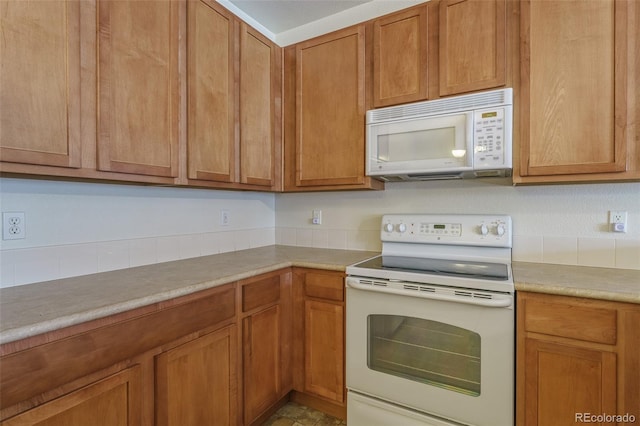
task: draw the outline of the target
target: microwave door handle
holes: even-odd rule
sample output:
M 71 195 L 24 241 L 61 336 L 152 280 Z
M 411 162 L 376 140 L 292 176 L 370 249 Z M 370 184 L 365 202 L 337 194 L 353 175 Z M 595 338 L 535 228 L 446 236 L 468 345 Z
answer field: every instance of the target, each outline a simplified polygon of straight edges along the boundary
M 380 292 L 427 299 L 453 302 L 458 303 L 470 304 L 479 306 L 497 308 L 505 308 L 513 305 L 513 299 L 511 295 L 493 294 L 491 299 L 480 298 L 464 295 L 447 294 L 427 292 L 416 290 L 409 290 L 401 289 L 379 285 L 362 284 L 356 280 L 352 279 L 348 279 L 346 283 L 347 286 L 355 289 L 369 291 Z M 461 290 L 461 293 L 467 294 L 470 292 Z

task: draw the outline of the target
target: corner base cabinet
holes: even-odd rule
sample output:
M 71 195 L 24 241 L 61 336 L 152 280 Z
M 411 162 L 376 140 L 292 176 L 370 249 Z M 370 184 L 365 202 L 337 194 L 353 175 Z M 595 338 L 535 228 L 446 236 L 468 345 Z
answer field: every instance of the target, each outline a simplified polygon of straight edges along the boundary
M 245 280 L 239 282 L 241 296 L 242 328 L 241 350 L 243 363 L 242 372 L 244 419 L 244 425 L 260 424 L 271 414 L 270 410 L 291 390 L 290 360 L 291 322 L 291 273 L 287 270 L 266 274 L 259 277 Z
M 295 268 L 294 307 L 296 321 L 294 327 L 294 363 L 296 371 L 294 381 L 294 400 L 321 410 L 339 418 L 346 418 L 345 358 L 345 334 L 344 273 L 330 271 Z
M 569 425 L 588 421 L 586 417 L 604 415 L 628 415 L 640 419 L 640 334 L 640 305 L 629 304 L 571 297 L 531 293 L 518 293 L 517 403 L 517 424 L 522 426 Z

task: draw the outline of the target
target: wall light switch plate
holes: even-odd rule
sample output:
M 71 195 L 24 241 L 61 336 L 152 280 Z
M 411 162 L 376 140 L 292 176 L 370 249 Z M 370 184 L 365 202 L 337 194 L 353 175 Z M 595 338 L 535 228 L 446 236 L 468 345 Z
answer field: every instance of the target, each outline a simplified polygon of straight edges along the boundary
M 321 225 L 322 223 L 322 211 L 320 210 L 313 210 L 312 215 L 312 223 L 315 225 Z
M 223 226 L 229 226 L 230 220 L 230 215 L 229 210 L 223 209 L 220 212 L 220 225 Z

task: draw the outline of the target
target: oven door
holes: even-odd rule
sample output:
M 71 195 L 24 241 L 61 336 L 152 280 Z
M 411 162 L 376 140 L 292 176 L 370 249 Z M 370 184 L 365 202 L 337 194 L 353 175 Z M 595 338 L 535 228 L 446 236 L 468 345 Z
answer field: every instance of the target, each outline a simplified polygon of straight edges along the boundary
M 461 297 L 461 304 L 453 297 L 446 299 L 433 299 L 426 293 L 420 297 L 356 288 L 348 276 L 346 292 L 346 343 L 346 380 L 348 389 L 421 412 L 475 426 L 513 425 L 514 389 L 514 321 L 513 296 L 508 307 L 483 302 L 481 298 L 469 304 L 468 298 Z

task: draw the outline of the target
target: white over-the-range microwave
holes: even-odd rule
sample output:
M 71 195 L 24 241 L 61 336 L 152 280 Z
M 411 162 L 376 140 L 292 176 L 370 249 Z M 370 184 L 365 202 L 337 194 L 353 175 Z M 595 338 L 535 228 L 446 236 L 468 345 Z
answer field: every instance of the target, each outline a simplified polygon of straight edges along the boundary
M 496 90 L 371 110 L 366 113 L 367 131 L 367 175 L 387 181 L 422 180 L 510 176 L 512 167 L 512 88 Z

